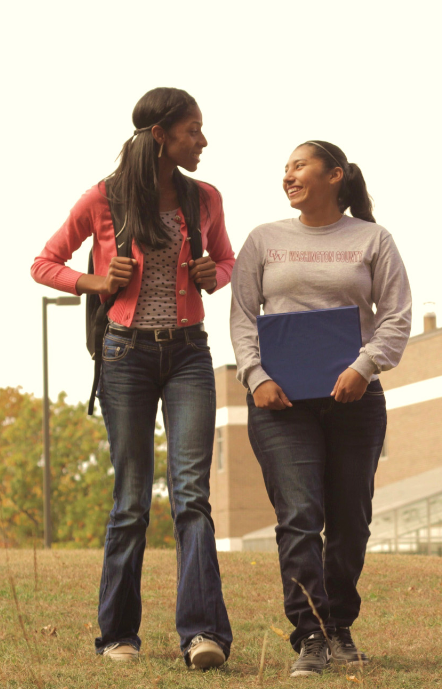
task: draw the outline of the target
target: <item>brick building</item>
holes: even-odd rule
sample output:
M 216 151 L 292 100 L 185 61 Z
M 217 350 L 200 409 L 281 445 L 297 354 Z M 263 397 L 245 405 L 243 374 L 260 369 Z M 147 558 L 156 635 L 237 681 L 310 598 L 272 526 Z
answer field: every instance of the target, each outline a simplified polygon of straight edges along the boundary
M 398 547 L 397 523 L 407 511 L 403 509 L 412 503 L 417 482 L 412 477 L 419 477 L 419 500 L 423 500 L 439 491 L 442 497 L 442 328 L 437 328 L 434 315 L 425 316 L 424 332 L 410 339 L 399 367 L 382 374 L 381 379 L 386 395 L 388 415 L 388 427 L 386 440 L 376 477 L 376 489 L 375 504 L 379 504 L 380 514 L 378 522 L 387 523 L 386 515 L 389 508 L 402 509 L 400 516 L 392 513 L 388 519 L 396 524 L 396 551 Z M 257 541 L 255 537 L 267 539 L 269 548 L 273 549 L 275 515 L 266 493 L 259 465 L 250 446 L 247 434 L 247 408 L 245 402 L 245 389 L 236 379 L 236 365 L 225 365 L 215 370 L 217 393 L 217 414 L 214 459 L 211 477 L 211 498 L 218 550 L 240 550 Z M 441 501 L 441 497 L 432 499 L 434 516 Z M 427 500 L 425 509 L 429 515 L 431 501 Z M 417 539 L 420 526 L 416 523 Z

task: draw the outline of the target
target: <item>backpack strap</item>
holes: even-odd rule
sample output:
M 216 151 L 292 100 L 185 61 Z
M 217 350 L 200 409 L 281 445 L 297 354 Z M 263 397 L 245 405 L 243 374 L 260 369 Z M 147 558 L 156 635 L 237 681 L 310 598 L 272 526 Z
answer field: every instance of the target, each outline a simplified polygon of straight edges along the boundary
M 96 310 L 93 349 L 92 357 L 94 360 L 94 376 L 91 394 L 88 407 L 88 415 L 93 415 L 95 399 L 101 373 L 103 341 L 108 321 L 107 314 L 114 304 L 119 294 L 120 290 L 116 290 L 118 291 L 105 300 Z M 131 257 L 132 253 L 127 231 L 125 212 L 123 205 L 112 200 L 110 183 L 107 179 L 105 183 L 106 189 L 106 195 L 109 204 L 115 236 L 117 255 L 125 257 Z

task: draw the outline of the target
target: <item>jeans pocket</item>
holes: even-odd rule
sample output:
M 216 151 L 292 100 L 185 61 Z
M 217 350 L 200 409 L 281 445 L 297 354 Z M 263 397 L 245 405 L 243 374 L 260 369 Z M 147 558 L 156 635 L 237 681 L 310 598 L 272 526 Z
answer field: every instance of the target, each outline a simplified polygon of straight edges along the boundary
M 126 356 L 130 348 L 130 344 L 124 344 L 116 342 L 105 342 L 103 349 L 102 359 L 107 362 L 120 361 Z
M 199 351 L 210 352 L 210 348 L 207 341 L 207 338 L 202 338 L 195 340 L 191 340 L 189 344 L 191 345 L 192 349 L 196 350 L 194 351 Z

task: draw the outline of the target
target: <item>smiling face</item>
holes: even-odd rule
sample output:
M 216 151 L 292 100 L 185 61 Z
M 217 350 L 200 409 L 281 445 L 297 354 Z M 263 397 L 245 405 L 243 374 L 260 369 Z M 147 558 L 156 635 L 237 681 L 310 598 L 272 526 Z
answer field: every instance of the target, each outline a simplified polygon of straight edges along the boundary
M 325 172 L 322 160 L 314 155 L 316 147 L 309 145 L 303 145 L 294 150 L 287 163 L 283 180 L 283 188 L 289 199 L 291 207 L 298 209 L 305 213 L 310 213 L 328 205 L 332 202 L 337 200 L 340 185 L 342 178 L 342 170 L 339 166 Z
M 188 171 L 192 172 L 196 171 L 203 148 L 207 146 L 207 141 L 202 132 L 202 114 L 197 105 L 188 112 L 185 118 L 184 118 L 172 126 L 165 134 L 165 142 L 162 156 L 170 161 L 173 165 L 182 167 Z

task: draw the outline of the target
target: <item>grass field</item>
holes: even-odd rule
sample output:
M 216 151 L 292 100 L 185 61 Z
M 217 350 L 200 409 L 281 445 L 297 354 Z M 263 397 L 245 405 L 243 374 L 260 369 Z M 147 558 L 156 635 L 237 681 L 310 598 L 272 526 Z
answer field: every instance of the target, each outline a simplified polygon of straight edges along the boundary
M 290 680 L 288 670 L 295 657 L 289 643 L 271 630 L 271 625 L 290 633 L 290 626 L 283 613 L 281 586 L 277 557 L 272 554 L 220 553 L 225 598 L 234 631 L 231 659 L 223 668 L 203 673 L 187 670 L 179 654 L 178 639 L 174 625 L 175 583 L 175 557 L 172 551 L 147 550 L 143 573 L 143 621 L 140 632 L 143 643 L 140 660 L 130 665 L 121 665 L 94 655 L 93 640 L 98 633 L 96 610 L 102 555 L 99 550 L 67 550 L 36 551 L 36 569 L 33 550 L 0 550 L 0 688 L 5 689 L 141 689 L 159 688 L 200 689 L 204 687 L 232 689 L 255 687 L 304 687 L 408 689 L 442 687 L 442 559 L 412 556 L 369 555 L 360 584 L 363 603 L 361 616 L 353 628 L 358 645 L 373 658 L 363 674 L 334 666 L 321 677 Z M 265 633 L 267 637 L 263 671 L 258 675 Z

